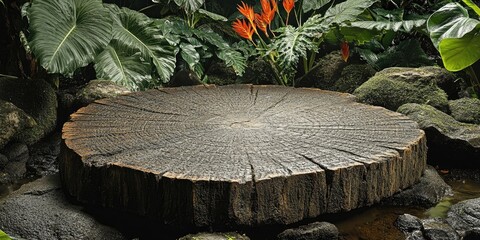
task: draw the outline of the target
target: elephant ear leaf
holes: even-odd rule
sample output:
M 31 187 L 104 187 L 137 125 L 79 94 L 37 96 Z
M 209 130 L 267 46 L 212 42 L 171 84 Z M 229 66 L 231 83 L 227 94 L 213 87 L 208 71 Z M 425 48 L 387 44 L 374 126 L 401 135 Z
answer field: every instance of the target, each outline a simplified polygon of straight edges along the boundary
M 108 10 L 103 7 L 101 0 L 34 0 L 29 9 L 30 22 L 29 31 L 31 32 L 29 41 L 32 51 L 39 61 L 42 66 L 50 73 L 60 73 L 66 75 L 71 75 L 77 68 L 85 66 L 91 62 L 97 54 L 103 50 L 111 40 L 112 25 L 112 21 Z
M 141 58 L 150 63 L 152 63 L 154 68 L 163 82 L 168 82 L 174 71 L 176 62 L 176 55 L 178 51 L 177 47 L 170 45 L 166 38 L 162 34 L 161 26 L 145 15 L 127 8 L 119 8 L 115 5 L 109 4 L 107 7 L 112 13 L 114 20 L 112 36 L 113 34 L 113 39 L 122 46 L 140 53 Z

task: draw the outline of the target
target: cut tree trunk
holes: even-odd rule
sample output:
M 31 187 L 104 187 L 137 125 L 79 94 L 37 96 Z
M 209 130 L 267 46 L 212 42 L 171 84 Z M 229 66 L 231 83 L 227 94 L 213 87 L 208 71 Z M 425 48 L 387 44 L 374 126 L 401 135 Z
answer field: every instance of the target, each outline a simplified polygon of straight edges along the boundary
M 79 201 L 154 217 L 168 223 L 198 226 L 287 224 L 329 213 L 345 211 L 373 204 L 415 183 L 420 177 L 426 165 L 426 143 L 424 132 L 406 116 L 382 108 L 355 103 L 352 95 L 313 89 L 299 89 L 276 86 L 233 85 L 224 87 L 204 86 L 160 89 L 134 93 L 116 98 L 100 100 L 76 112 L 63 129 L 63 145 L 60 167 L 61 175 L 67 192 Z

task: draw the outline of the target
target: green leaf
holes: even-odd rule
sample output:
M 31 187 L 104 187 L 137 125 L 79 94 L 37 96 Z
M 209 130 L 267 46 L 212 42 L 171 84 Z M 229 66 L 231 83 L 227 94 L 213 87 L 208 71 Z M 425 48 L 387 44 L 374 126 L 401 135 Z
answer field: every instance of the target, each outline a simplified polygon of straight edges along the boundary
M 140 52 L 135 53 L 127 47 L 120 44 L 115 40 L 111 40 L 113 41 L 106 47 L 104 51 L 95 58 L 95 67 L 97 78 L 102 79 L 110 80 L 119 84 L 125 86 L 134 91 L 139 89 L 143 86 L 145 82 L 152 82 L 151 72 L 152 68 L 150 63 L 142 60 Z
M 473 1 L 469 0 L 462 0 L 466 5 L 473 9 L 478 16 L 480 16 L 480 9 Z
M 174 71 L 178 49 L 174 46 L 170 45 L 166 38 L 162 34 L 161 28 L 150 18 L 143 14 L 127 8 L 120 8 L 115 5 L 107 4 L 108 8 L 114 17 L 113 39 L 117 41 L 122 45 L 128 48 L 137 50 L 141 53 L 141 57 L 147 61 L 152 62 L 154 67 L 160 78 L 164 82 L 168 82 Z
M 199 10 L 198 8 L 198 13 L 211 19 L 215 21 L 227 21 L 229 20 L 225 17 L 221 15 L 211 12 L 208 11 L 200 8 Z
M 353 27 L 345 26 L 347 27 L 342 27 L 340 28 L 340 32 L 343 36 L 344 40 L 348 42 L 357 42 L 358 44 L 362 44 L 375 38 L 379 35 L 379 31 L 378 30 L 370 29 L 365 29 L 357 27 Z M 338 43 L 338 39 L 335 39 L 334 43 Z
M 397 21 L 397 22 L 382 20 L 384 21 L 359 21 L 351 22 L 351 26 L 363 29 L 373 30 L 377 30 L 381 31 L 386 30 L 392 30 L 396 32 L 398 31 L 409 32 L 414 28 L 418 28 L 423 26 L 427 20 L 423 19 L 419 19 L 417 20 L 409 20 Z
M 187 13 L 191 14 L 195 12 L 204 4 L 205 0 L 174 0 L 174 1 L 179 7 L 184 9 Z
M 180 54 L 182 58 L 189 66 L 192 71 L 195 67 L 195 65 L 199 64 L 200 60 L 200 56 L 198 52 L 196 51 L 195 46 L 191 45 L 192 44 L 181 43 L 180 46 Z
M 480 59 L 480 29 L 478 28 L 468 33 L 461 38 L 445 38 L 440 41 L 439 47 L 439 51 L 442 57 L 443 62 L 446 69 L 450 71 L 459 71 L 471 65 Z
M 362 14 L 366 9 L 375 3 L 381 0 L 348 0 L 338 4 L 327 10 L 325 14 L 326 24 L 338 24 L 343 23 L 347 21 L 351 21 L 356 20 L 358 15 Z
M 309 12 L 307 11 L 315 10 L 319 9 L 324 6 L 332 0 L 304 0 L 303 2 L 302 9 L 304 13 Z
M 6 233 L 1 230 L 0 231 L 0 240 L 12 240 Z
M 50 73 L 59 73 L 67 75 L 71 75 L 77 68 L 85 66 L 91 62 L 98 53 L 102 51 L 109 42 L 111 38 L 112 22 L 109 12 L 103 7 L 101 0 L 34 0 L 29 9 L 30 23 L 29 32 L 31 33 L 29 41 L 32 51 L 43 67 Z
M 466 34 L 470 32 L 477 27 L 480 23 L 477 19 L 469 18 L 468 11 L 458 3 L 449 3 L 433 13 L 427 21 L 427 28 L 430 34 L 430 37 L 434 45 L 438 49 L 441 40 L 445 38 L 462 38 Z

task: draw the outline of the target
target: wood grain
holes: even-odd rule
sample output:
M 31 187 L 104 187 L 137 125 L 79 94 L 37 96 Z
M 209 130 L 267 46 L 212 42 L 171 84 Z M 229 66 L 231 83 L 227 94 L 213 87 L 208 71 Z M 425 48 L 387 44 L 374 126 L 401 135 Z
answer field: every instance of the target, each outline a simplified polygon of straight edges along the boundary
M 382 108 L 356 103 L 351 95 L 314 89 L 299 89 L 276 86 L 231 85 L 222 87 L 204 86 L 160 89 L 134 93 L 116 98 L 100 100 L 76 112 L 64 126 L 60 171 L 67 192 L 80 201 L 158 218 L 167 223 L 192 225 L 196 226 L 286 224 L 328 213 L 347 211 L 372 204 L 410 186 L 418 180 L 426 166 L 426 142 L 424 134 L 413 121 L 402 115 Z

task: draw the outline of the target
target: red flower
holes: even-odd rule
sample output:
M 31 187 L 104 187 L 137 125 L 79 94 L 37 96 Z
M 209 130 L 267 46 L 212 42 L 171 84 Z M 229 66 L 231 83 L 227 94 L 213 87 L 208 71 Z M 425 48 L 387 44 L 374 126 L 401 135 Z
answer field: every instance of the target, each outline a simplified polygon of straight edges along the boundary
M 258 28 L 264 32 L 267 37 L 269 37 L 267 30 L 267 28 L 268 24 L 263 15 L 257 14 L 255 14 L 255 23 Z
M 341 48 L 342 58 L 346 63 L 348 60 L 350 51 L 349 53 L 349 47 L 348 42 L 345 41 L 341 43 Z
M 247 18 L 250 23 L 250 24 L 254 25 L 254 21 L 255 15 L 253 7 L 246 4 L 242 1 L 242 5 L 237 5 L 237 8 L 240 13 Z
M 269 3 L 269 0 L 261 0 L 262 12 L 262 16 L 267 25 L 269 25 L 273 19 L 275 15 L 275 12 L 277 8 L 277 5 L 276 0 L 271 0 Z
M 295 5 L 295 1 L 293 0 L 282 0 L 282 2 L 283 6 L 287 13 L 288 15 L 292 9 L 293 9 Z
M 233 30 L 240 36 L 251 41 L 253 41 L 252 38 L 253 35 L 255 30 L 252 25 L 251 25 L 244 20 L 237 19 L 232 25 Z

